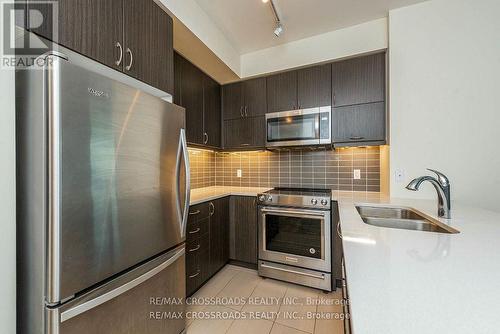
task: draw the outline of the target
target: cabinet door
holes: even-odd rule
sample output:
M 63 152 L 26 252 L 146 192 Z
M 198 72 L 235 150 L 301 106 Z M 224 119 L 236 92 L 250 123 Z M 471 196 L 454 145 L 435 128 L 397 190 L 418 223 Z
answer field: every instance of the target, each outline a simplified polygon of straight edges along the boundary
M 266 87 L 266 78 L 258 78 L 245 81 L 242 83 L 243 87 L 245 114 L 246 117 L 261 116 L 265 115 L 267 110 Z
M 222 99 L 224 119 L 226 120 L 235 119 L 243 117 L 242 110 L 243 105 L 242 84 L 238 82 L 239 83 L 235 83 L 222 86 Z
M 258 116 L 260 117 L 255 117 L 251 118 L 251 127 L 252 147 L 255 148 L 263 148 L 265 147 L 266 137 L 266 125 L 265 116 Z
M 185 61 L 184 58 L 175 52 L 174 53 L 174 83 L 173 102 L 178 105 L 182 106 L 181 94 L 182 80 L 182 72 L 183 62 Z
M 221 92 L 219 84 L 211 78 L 204 74 L 203 84 L 204 96 L 204 132 L 205 134 L 204 143 L 209 146 L 217 147 L 221 147 Z
M 195 239 L 186 241 L 186 295 L 189 296 L 195 291 L 210 277 L 209 256 L 209 234 L 207 233 Z M 207 218 L 199 222 L 202 223 L 208 224 L 208 218 Z
M 182 71 L 181 78 L 181 106 L 186 109 L 186 133 L 187 141 L 191 143 L 203 144 L 203 78 L 204 74 L 196 67 L 184 59 L 181 70 Z
M 252 147 L 253 142 L 252 133 L 252 125 L 253 123 L 251 118 L 241 118 L 237 119 L 229 120 L 224 121 L 225 141 L 224 148 L 239 148 Z
M 333 103 L 336 107 L 341 106 L 385 101 L 385 53 L 372 55 L 338 62 L 332 64 L 332 77 Z
M 287 111 L 290 110 L 297 109 L 297 71 L 286 72 L 267 77 L 267 112 Z
M 142 81 L 148 83 L 152 82 L 152 69 L 150 64 L 151 58 L 151 47 L 156 36 L 151 35 L 152 27 L 154 7 L 153 1 L 137 0 L 127 0 L 123 10 L 124 16 L 124 50 L 123 63 L 124 73 Z
M 232 196 L 230 200 L 230 258 L 234 260 L 255 264 L 257 263 L 257 217 L 256 198 L 252 197 Z
M 334 143 L 351 142 L 385 141 L 385 102 L 357 105 L 334 108 L 332 117 L 333 131 Z
M 297 85 L 298 107 L 300 109 L 313 108 L 315 107 L 330 106 L 332 101 L 331 76 L 331 64 L 316 66 L 299 70 L 297 72 Z
M 151 40 L 152 44 L 149 50 L 150 63 L 149 67 L 149 71 L 151 71 L 151 84 L 161 90 L 173 95 L 174 91 L 173 39 L 173 25 L 172 18 L 161 8 L 152 1 L 151 2 L 152 9 Z
M 210 220 L 210 272 L 212 276 L 214 274 L 225 265 L 229 258 L 229 197 L 224 197 L 226 198 L 219 199 L 212 202 L 212 208 Z
M 51 12 L 52 7 L 48 4 L 38 3 L 32 0 L 28 4 L 28 8 L 34 10 L 40 10 L 44 16 L 44 21 L 42 25 L 31 30 L 31 31 L 77 52 L 85 55 L 108 66 L 121 70 L 123 62 L 116 64 L 120 56 L 120 49 L 115 45 L 118 41 L 123 48 L 123 4 L 122 0 L 81 0 L 77 1 L 71 0 L 58 0 L 58 17 L 57 38 L 53 36 L 52 27 L 53 21 L 48 13 Z

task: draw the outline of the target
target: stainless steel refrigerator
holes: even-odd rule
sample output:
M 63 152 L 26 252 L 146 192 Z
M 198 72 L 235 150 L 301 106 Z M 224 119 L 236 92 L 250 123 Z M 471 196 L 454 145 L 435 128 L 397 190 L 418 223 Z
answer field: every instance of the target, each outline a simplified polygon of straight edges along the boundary
M 18 287 L 18 332 L 31 334 L 130 333 L 181 333 L 184 329 L 184 320 L 175 318 L 185 307 L 174 300 L 185 297 L 185 229 L 189 198 L 189 162 L 184 131 L 186 114 L 183 109 L 152 95 L 112 79 L 97 64 L 84 67 L 75 64 L 79 56 L 68 57 L 53 52 L 45 56 L 46 63 L 42 69 L 19 70 L 16 77 L 17 115 Z

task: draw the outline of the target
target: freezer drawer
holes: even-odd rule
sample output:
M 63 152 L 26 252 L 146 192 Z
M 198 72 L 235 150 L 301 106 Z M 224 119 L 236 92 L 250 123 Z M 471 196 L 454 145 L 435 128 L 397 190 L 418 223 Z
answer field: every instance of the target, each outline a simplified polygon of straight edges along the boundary
M 111 281 L 107 284 L 89 292 L 59 307 L 46 309 L 47 323 L 47 334 L 122 334 L 126 333 L 169 334 L 177 334 L 183 331 L 185 326 L 184 313 L 185 279 L 185 249 L 183 245 Z

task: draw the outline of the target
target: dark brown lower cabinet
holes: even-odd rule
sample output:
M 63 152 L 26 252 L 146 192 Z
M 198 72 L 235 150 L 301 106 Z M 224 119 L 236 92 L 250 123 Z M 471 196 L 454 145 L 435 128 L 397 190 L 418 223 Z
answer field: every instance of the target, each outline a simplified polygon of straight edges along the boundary
M 229 245 L 230 259 L 233 260 L 253 264 L 257 264 L 258 255 L 257 250 L 257 218 L 256 197 L 231 196 L 230 201 L 230 208 Z
M 229 197 L 219 199 L 191 206 L 189 212 L 186 235 L 186 295 L 189 296 L 199 289 L 203 284 L 226 264 L 229 258 Z
M 221 199 L 216 200 L 209 203 L 211 211 L 210 212 L 210 276 L 214 274 L 224 266 L 229 259 L 229 196 Z

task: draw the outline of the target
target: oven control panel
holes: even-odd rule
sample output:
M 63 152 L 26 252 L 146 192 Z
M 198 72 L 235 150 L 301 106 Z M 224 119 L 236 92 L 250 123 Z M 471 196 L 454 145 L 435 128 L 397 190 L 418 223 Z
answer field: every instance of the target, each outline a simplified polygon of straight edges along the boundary
M 263 193 L 258 195 L 257 197 L 259 204 L 265 205 L 284 206 L 295 207 L 314 208 L 326 210 L 330 210 L 330 198 L 324 197 L 309 196 L 297 195 L 291 195 L 267 194 Z

